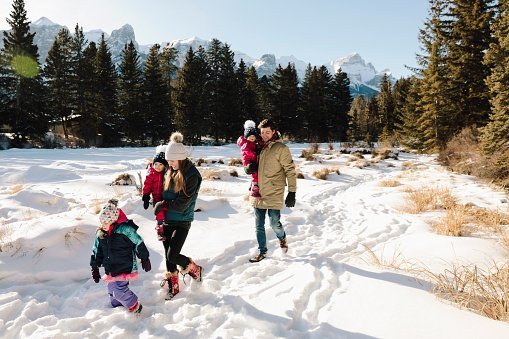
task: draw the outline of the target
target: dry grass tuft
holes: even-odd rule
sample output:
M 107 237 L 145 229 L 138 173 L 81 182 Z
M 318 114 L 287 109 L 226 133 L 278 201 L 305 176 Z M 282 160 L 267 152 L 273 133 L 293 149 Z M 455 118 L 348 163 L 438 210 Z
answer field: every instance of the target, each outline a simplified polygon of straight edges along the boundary
M 8 244 L 10 243 L 10 237 L 13 232 L 12 227 L 4 222 L 3 220 L 0 224 L 0 252 L 3 252 L 3 248 Z
M 312 175 L 318 179 L 323 180 L 327 180 L 327 176 L 332 173 L 340 174 L 339 169 L 329 168 L 321 168 L 323 169 L 316 170 L 312 172 Z
M 397 270 L 404 270 L 410 272 L 414 270 L 413 268 L 414 264 L 411 263 L 403 258 L 400 250 L 396 249 L 390 256 L 384 256 L 385 247 L 379 256 L 370 248 L 366 245 L 360 244 L 365 248 L 369 258 L 369 264 L 373 264 L 381 268 L 387 268 Z
M 456 200 L 449 189 L 445 188 L 431 187 L 425 187 L 408 193 L 407 205 L 405 206 L 404 211 L 415 214 L 431 210 L 440 209 L 450 209 L 457 205 Z
M 509 225 L 509 214 L 505 213 L 498 210 L 490 210 L 490 209 L 473 206 L 468 209 L 468 214 L 472 217 L 475 223 L 485 226 L 494 230 L 498 232 L 503 225 Z
M 208 163 L 207 160 L 203 159 L 204 158 L 199 158 L 198 160 L 197 158 L 196 165 L 196 166 L 200 166 L 205 163 L 206 164 Z
M 73 242 L 78 241 L 76 242 L 82 243 L 82 238 L 86 237 L 86 232 L 82 231 L 80 227 L 79 226 L 75 226 L 74 228 L 69 231 L 64 235 L 65 245 L 67 248 L 71 248 L 73 243 Z
M 204 170 L 200 170 L 201 175 L 203 180 L 221 180 L 221 173 L 219 170 L 209 169 L 202 169 Z
M 228 166 L 242 166 L 242 160 L 239 158 L 231 158 L 229 161 Z
M 485 271 L 475 266 L 458 266 L 454 265 L 440 274 L 435 274 L 429 271 L 424 272 L 434 284 L 434 293 L 444 299 L 452 302 L 462 307 L 496 320 L 509 321 L 509 309 L 508 305 L 509 295 L 509 264 L 499 267 L 496 263 L 491 270 Z
M 12 195 L 17 193 L 23 190 L 24 188 L 24 184 L 18 184 L 11 186 L 8 192 Z
M 90 207 L 91 211 L 95 214 L 99 214 L 101 210 L 102 206 L 106 201 L 105 199 L 93 199 L 91 204 Z
M 383 180 L 379 182 L 379 186 L 384 187 L 393 187 L 400 186 L 401 184 L 399 181 L 391 179 L 387 179 L 389 180 Z
M 465 234 L 463 226 L 469 222 L 467 212 L 468 208 L 463 205 L 455 205 L 455 206 L 447 210 L 446 216 L 438 221 L 432 223 L 433 229 L 439 234 L 450 236 L 461 236 Z

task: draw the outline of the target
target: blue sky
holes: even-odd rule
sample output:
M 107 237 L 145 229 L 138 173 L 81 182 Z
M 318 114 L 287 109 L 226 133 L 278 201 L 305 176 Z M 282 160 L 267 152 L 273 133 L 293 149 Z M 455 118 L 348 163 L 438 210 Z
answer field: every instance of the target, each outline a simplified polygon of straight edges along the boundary
M 203 39 L 216 38 L 229 44 L 233 50 L 239 50 L 255 58 L 267 53 L 274 54 L 278 57 L 292 55 L 313 65 L 319 65 L 339 58 L 353 52 L 358 52 L 367 62 L 371 62 L 378 71 L 389 68 L 395 77 L 406 76 L 411 74 L 403 65 L 416 66 L 415 53 L 419 52 L 418 32 L 427 16 L 428 0 L 291 0 L 144 0 L 25 0 L 29 20 L 34 21 L 44 16 L 55 22 L 73 29 L 77 22 L 86 31 L 99 28 L 109 33 L 127 23 L 133 26 L 139 44 L 151 44 L 196 36 Z M 12 0 L 0 0 L 0 29 L 8 29 L 7 18 L 12 8 Z

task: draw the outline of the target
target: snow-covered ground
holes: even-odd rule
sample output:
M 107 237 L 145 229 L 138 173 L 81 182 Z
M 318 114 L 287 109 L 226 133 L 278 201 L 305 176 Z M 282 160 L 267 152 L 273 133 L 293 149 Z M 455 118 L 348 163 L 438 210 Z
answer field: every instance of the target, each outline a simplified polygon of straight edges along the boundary
M 438 273 L 453 263 L 462 264 L 472 263 L 484 267 L 507 260 L 509 252 L 493 237 L 449 237 L 433 234 L 428 222 L 440 213 L 408 214 L 402 211 L 409 188 L 434 187 L 449 188 L 460 201 L 494 209 L 507 210 L 507 197 L 473 178 L 448 172 L 437 164 L 433 157 L 399 154 L 399 160 L 384 160 L 363 168 L 353 167 L 348 155 L 321 154 L 316 161 L 306 161 L 298 157 L 307 145 L 289 144 L 304 179 L 299 179 L 296 207 L 282 210 L 282 220 L 288 235 L 289 253 L 282 255 L 273 231 L 267 228 L 269 257 L 257 264 L 247 260 L 257 252 L 253 212 L 247 200 L 249 178 L 240 167 L 228 167 L 228 159 L 241 155 L 237 145 L 194 148 L 192 158 L 209 160 L 199 170 L 217 171 L 218 180 L 204 180 L 197 204 L 199 208 L 182 252 L 196 260 L 205 269 L 204 282 L 181 284 L 181 292 L 173 301 L 164 301 L 164 292 L 159 285 L 164 267 L 162 244 L 157 241 L 152 211 L 143 209 L 141 199 L 134 186 L 109 186 L 119 174 L 145 175 L 145 162 L 154 155 L 155 148 L 70 149 L 62 150 L 0 150 L 0 337 L 67 338 L 167 338 L 509 338 L 509 325 L 454 306 L 433 296 L 429 283 L 401 271 L 381 268 L 375 264 L 369 252 L 373 251 L 381 260 L 411 263 Z M 130 285 L 145 306 L 139 318 L 121 308 L 111 309 L 104 281 L 96 285 L 90 277 L 89 260 L 101 205 L 112 197 L 120 198 L 120 206 L 140 227 L 139 231 L 148 246 L 153 269 L 149 272 L 140 271 L 140 279 Z M 331 173 L 326 180 L 318 180 L 310 174 L 321 167 L 338 167 L 340 174 Z M 394 179 L 402 184 L 394 187 L 381 186 L 380 181 Z M 237 169 L 238 177 L 228 175 L 231 169 Z M 210 162 L 222 159 L 226 164 Z

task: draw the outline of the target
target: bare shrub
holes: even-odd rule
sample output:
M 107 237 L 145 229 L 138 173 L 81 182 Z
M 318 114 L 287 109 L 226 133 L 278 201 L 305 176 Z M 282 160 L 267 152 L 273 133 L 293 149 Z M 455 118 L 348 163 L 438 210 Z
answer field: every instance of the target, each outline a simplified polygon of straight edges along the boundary
M 231 158 L 229 161 L 228 166 L 242 166 L 242 160 L 238 158 Z
M 401 183 L 399 181 L 391 179 L 387 179 L 389 180 L 383 180 L 379 182 L 379 186 L 384 187 L 395 187 L 401 185 Z
M 478 161 L 480 157 L 478 137 L 479 137 L 479 133 L 477 129 L 472 127 L 468 127 L 463 129 L 456 135 L 450 139 L 450 140 L 439 154 L 439 161 L 446 165 L 449 168 L 454 171 L 467 174 L 472 174 L 475 169 L 475 165 Z
M 224 161 L 221 159 L 220 159 L 216 162 L 219 164 L 224 164 Z
M 300 179 L 304 179 L 305 178 L 303 174 L 301 172 L 297 172 L 297 178 Z
M 230 176 L 234 177 L 238 177 L 239 176 L 237 171 L 234 169 L 233 169 L 229 171 Z
M 332 143 L 328 143 L 328 147 L 327 145 L 329 151 L 333 151 L 334 149 L 334 147 Z
M 455 265 L 439 274 L 435 274 L 429 271 L 424 272 L 434 284 L 434 293 L 441 298 L 452 302 L 462 307 L 496 320 L 509 321 L 509 310 L 507 302 L 509 299 L 509 264 L 506 264 L 500 267 L 496 264 L 488 271 L 483 270 L 474 265 L 463 265 L 459 266 Z

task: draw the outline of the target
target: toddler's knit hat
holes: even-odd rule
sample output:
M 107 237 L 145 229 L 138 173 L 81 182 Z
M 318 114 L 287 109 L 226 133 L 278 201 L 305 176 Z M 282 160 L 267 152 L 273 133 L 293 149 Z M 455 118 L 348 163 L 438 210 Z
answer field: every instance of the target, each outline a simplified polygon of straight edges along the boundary
M 168 163 L 166 159 L 165 158 L 165 153 L 166 145 L 158 145 L 156 149 L 156 154 L 152 162 L 154 164 L 157 162 L 163 164 L 164 166 L 168 166 Z
M 119 201 L 115 199 L 111 199 L 104 205 L 99 215 L 99 219 L 101 226 L 108 226 L 117 221 L 119 216 L 119 212 L 117 206 Z
M 257 131 L 255 122 L 251 120 L 246 120 L 244 124 L 244 138 L 248 139 L 247 138 L 251 135 L 255 135 L 253 136 L 258 137 L 258 131 Z

